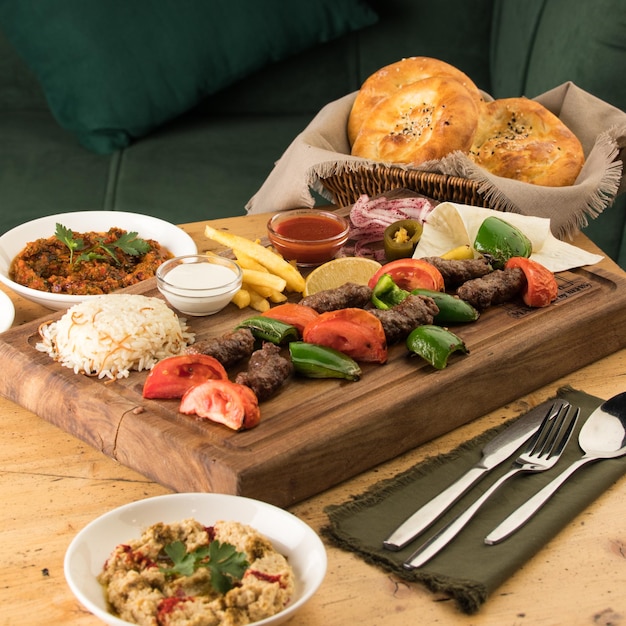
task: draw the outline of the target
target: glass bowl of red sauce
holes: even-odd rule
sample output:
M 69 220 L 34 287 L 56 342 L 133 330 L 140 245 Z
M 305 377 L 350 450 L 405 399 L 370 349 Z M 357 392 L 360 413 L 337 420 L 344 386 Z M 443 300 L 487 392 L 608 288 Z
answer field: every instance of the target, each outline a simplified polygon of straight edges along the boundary
M 347 219 L 331 211 L 312 209 L 296 209 L 290 211 L 280 212 L 271 217 L 267 224 L 268 237 L 275 249 L 287 260 L 295 260 L 298 265 L 313 267 L 331 260 L 347 242 L 349 234 L 350 225 Z

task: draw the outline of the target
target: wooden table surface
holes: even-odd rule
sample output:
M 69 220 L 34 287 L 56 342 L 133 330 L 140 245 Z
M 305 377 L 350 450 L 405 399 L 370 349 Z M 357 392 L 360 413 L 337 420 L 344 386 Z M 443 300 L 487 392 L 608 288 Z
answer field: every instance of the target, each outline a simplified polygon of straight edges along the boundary
M 562 531 L 557 537 L 496 591 L 476 616 L 462 615 L 448 597 L 431 593 L 418 584 L 409 584 L 327 543 L 328 571 L 320 590 L 290 623 L 299 626 L 342 626 L 353 623 L 366 625 L 451 624 L 482 626 L 525 625 L 566 625 L 626 626 L 626 475 Z M 4 503 L 0 524 L 0 625 L 23 626 L 49 624 L 95 625 L 101 623 L 75 600 L 63 577 L 63 558 L 69 542 L 84 525 L 109 510 L 138 499 L 164 494 L 170 491 L 136 473 L 4 398 L 0 398 L 2 429 L 0 461 L 0 487 Z M 554 382 L 460 428 L 319 495 L 291 507 L 290 511 L 318 531 L 327 522 L 324 507 L 343 502 L 381 479 L 389 478 L 427 457 L 441 453 L 547 399 L 564 383 L 605 399 L 626 389 L 626 349 L 610 356 Z M 213 224 L 252 238 L 264 235 L 265 215 L 216 220 Z M 45 315 L 47 311 L 7 291 L 16 305 L 16 325 Z M 197 242 L 200 250 L 216 249 L 203 235 L 204 223 L 182 226 Z M 585 237 L 577 236 L 575 244 L 594 249 Z M 601 263 L 611 271 L 622 271 L 606 259 Z

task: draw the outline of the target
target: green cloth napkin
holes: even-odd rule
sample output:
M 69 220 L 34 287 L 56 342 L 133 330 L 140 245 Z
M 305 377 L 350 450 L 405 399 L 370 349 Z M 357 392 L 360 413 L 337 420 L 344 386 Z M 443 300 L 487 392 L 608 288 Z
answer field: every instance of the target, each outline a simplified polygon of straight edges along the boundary
M 484 544 L 484 537 L 515 509 L 582 454 L 577 442 L 578 432 L 586 419 L 603 400 L 564 386 L 556 394 L 582 409 L 575 432 L 562 458 L 552 470 L 535 474 L 520 475 L 511 479 L 487 501 L 472 520 L 453 541 L 421 568 L 412 570 L 403 569 L 402 563 L 424 540 L 463 510 L 510 468 L 515 455 L 495 469 L 479 482 L 443 516 L 413 542 L 400 551 L 394 552 L 384 549 L 382 543 L 396 527 L 420 507 L 452 483 L 480 459 L 482 446 L 509 423 L 490 430 L 447 454 L 428 459 L 391 479 L 381 481 L 364 493 L 345 503 L 325 508 L 330 522 L 321 532 L 339 547 L 356 553 L 368 562 L 379 566 L 408 581 L 421 582 L 432 591 L 446 593 L 455 599 L 461 611 L 468 614 L 477 612 L 490 594 L 573 519 L 626 472 L 626 457 L 595 462 L 578 470 L 527 524 L 506 540 L 492 547 Z M 552 402 L 548 401 L 533 410 L 547 411 Z

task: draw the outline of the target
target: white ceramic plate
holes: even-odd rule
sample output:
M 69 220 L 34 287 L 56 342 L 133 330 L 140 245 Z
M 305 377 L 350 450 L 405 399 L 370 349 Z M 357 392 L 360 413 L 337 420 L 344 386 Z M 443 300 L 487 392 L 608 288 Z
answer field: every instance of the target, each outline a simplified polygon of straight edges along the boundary
M 15 314 L 14 306 L 9 296 L 2 291 L 0 291 L 0 332 L 4 332 L 10 328 L 14 320 Z
M 327 560 L 325 549 L 318 535 L 307 525 L 296 517 L 280 508 L 253 499 L 230 495 L 205 493 L 178 493 L 137 501 L 111 511 L 94 520 L 78 533 L 69 546 L 65 556 L 64 569 L 66 579 L 71 589 L 82 605 L 110 626 L 127 626 L 128 622 L 121 620 L 108 612 L 102 587 L 96 578 L 115 546 L 140 536 L 143 529 L 157 522 L 170 523 L 192 517 L 207 526 L 219 520 L 238 521 L 253 527 L 268 538 L 276 549 L 288 558 L 296 576 L 296 590 L 291 603 L 281 612 L 270 618 L 255 622 L 255 626 L 274 626 L 291 618 L 311 597 L 321 584 L 326 572 Z
M 54 235 L 57 222 L 77 233 L 93 231 L 105 231 L 112 227 L 117 227 L 128 231 L 137 232 L 140 237 L 154 239 L 169 250 L 174 256 L 178 256 L 197 253 L 197 248 L 192 238 L 180 228 L 166 221 L 150 216 L 125 212 L 111 211 L 80 211 L 44 217 L 22 224 L 3 234 L 0 238 L 0 281 L 17 293 L 32 301 L 54 310 L 63 310 L 93 296 L 75 296 L 63 294 L 54 294 L 29 288 L 13 282 L 9 277 L 9 270 L 11 262 L 23 249 L 27 244 L 39 238 L 47 238 Z

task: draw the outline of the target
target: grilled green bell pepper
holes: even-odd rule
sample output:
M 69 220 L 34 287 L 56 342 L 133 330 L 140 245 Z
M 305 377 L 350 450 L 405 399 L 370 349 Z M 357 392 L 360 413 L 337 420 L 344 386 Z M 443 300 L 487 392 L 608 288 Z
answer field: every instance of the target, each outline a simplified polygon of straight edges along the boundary
M 467 354 L 469 352 L 463 340 L 443 327 L 435 325 L 422 325 L 414 329 L 409 335 L 406 342 L 408 349 L 422 357 L 434 367 L 440 370 L 445 368 L 451 354 L 457 351 Z
M 357 362 L 347 355 L 334 349 L 319 345 L 298 341 L 289 343 L 289 348 L 292 362 L 297 373 L 310 378 L 340 378 L 352 381 L 358 381 L 362 372 Z
M 412 257 L 423 231 L 423 226 L 419 221 L 410 219 L 395 221 L 387 227 L 384 232 L 383 241 L 386 260 L 390 261 L 402 258 Z
M 300 337 L 296 327 L 268 317 L 259 316 L 246 319 L 236 326 L 237 329 L 248 328 L 256 339 L 270 342 L 278 345 L 293 341 L 297 341 Z
M 389 274 L 383 274 L 377 282 L 372 292 L 371 302 L 379 309 L 387 310 L 400 303 L 406 299 L 411 293 L 398 287 Z
M 509 258 L 514 257 L 530 257 L 532 250 L 532 245 L 529 239 L 518 228 L 495 216 L 490 216 L 483 221 L 477 232 L 473 246 L 477 252 L 490 259 L 494 269 L 502 269 Z
M 443 292 L 424 289 L 416 289 L 411 291 L 412 294 L 426 296 L 433 299 L 439 309 L 439 313 L 435 316 L 433 321 L 437 324 L 444 324 L 463 323 L 476 321 L 480 314 L 472 305 L 456 296 Z

